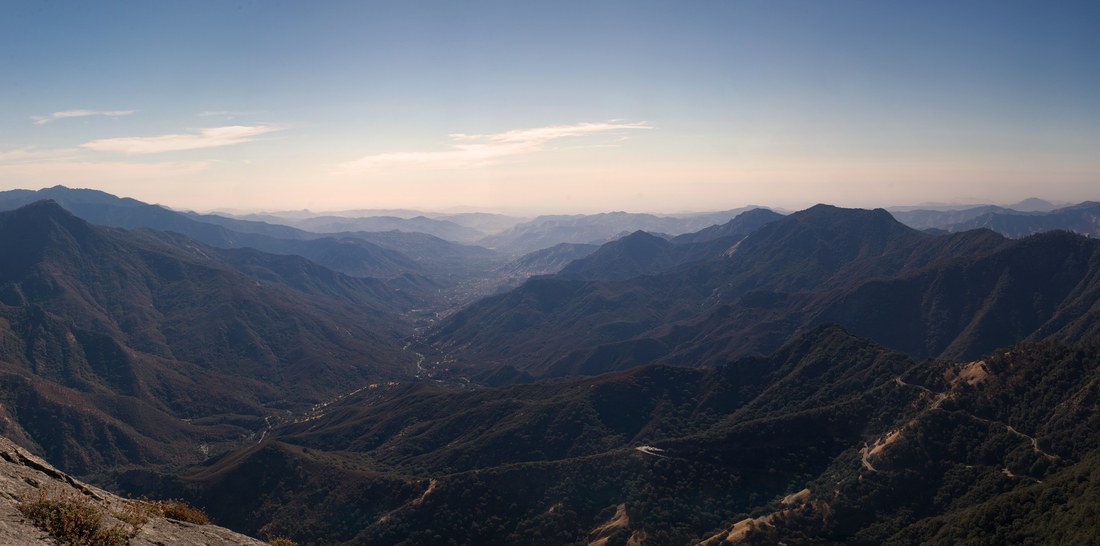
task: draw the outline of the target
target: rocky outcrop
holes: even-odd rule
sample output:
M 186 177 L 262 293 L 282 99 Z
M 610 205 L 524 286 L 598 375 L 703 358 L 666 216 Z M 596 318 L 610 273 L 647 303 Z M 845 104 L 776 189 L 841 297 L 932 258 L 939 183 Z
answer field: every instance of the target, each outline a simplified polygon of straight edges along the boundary
M 81 482 L 54 468 L 41 459 L 32 455 L 6 438 L 0 437 L 0 544 L 12 546 L 36 546 L 57 544 L 57 541 L 31 523 L 18 508 L 21 502 L 31 501 L 41 497 L 78 499 L 100 508 L 104 515 L 104 525 L 120 526 L 134 530 L 127 543 L 132 546 L 203 545 L 210 546 L 238 546 L 261 545 L 265 543 L 218 526 L 194 524 L 163 517 L 149 516 L 147 520 L 135 525 L 119 520 L 116 515 L 125 514 L 135 501 L 126 500 L 101 489 Z

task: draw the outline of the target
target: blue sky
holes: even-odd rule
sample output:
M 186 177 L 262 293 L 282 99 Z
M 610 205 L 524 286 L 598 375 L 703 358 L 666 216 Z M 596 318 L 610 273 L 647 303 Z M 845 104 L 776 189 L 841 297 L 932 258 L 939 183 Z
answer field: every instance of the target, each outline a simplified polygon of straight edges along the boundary
M 47 2 L 6 2 L 0 29 L 0 188 L 93 187 L 139 199 L 190 208 L 326 209 L 403 207 L 440 210 L 458 206 L 519 211 L 712 210 L 754 203 L 796 208 L 823 201 L 856 207 L 936 201 L 1006 203 L 1034 195 L 1069 202 L 1100 197 L 1100 3 L 1092 2 L 873 2 L 869 1 L 531 2 L 339 2 L 219 1 Z

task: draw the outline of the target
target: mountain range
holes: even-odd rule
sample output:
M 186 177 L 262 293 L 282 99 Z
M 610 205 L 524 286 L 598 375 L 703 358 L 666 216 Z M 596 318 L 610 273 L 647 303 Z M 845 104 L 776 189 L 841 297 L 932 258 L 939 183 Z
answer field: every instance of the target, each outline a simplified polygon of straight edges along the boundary
M 998 213 L 1017 223 L 970 229 L 910 228 L 889 212 L 820 205 L 786 215 L 755 207 L 690 231 L 616 231 L 604 244 L 566 243 L 537 248 L 538 237 L 508 227 L 509 247 L 536 249 L 523 256 L 401 231 L 312 234 L 294 227 L 179 212 L 95 192 L 54 188 L 1 194 L 0 236 L 0 434 L 64 470 L 122 494 L 184 499 L 205 509 L 215 522 L 251 536 L 287 536 L 301 544 L 758 544 L 1089 543 L 1096 535 L 1100 363 L 1100 244 L 1084 231 L 1095 208 L 1089 203 L 1029 214 Z M 632 219 L 615 215 L 552 219 L 541 232 L 593 233 Z M 502 222 L 502 218 L 470 216 L 469 222 Z
M 57 186 L 36 191 L 16 190 L 0 192 L 0 210 L 10 210 L 44 199 L 52 199 L 79 217 L 96 224 L 127 229 L 148 229 L 178 233 L 217 248 L 250 248 L 269 253 L 300 256 L 347 275 L 397 279 L 411 290 L 421 289 L 419 294 L 425 305 L 438 312 L 515 285 L 533 274 L 555 273 L 568 262 L 532 269 L 523 265 L 523 251 L 543 252 L 541 246 L 506 244 L 502 252 L 461 242 L 491 241 L 481 229 L 492 230 L 517 224 L 520 219 L 501 215 L 468 213 L 432 218 L 306 216 L 293 218 L 269 215 L 228 216 L 177 211 L 93 190 Z M 578 239 L 607 241 L 629 229 L 658 225 L 677 234 L 715 219 L 730 219 L 736 210 L 681 218 L 625 213 L 571 217 L 578 226 L 564 232 L 545 227 L 560 223 L 560 217 L 541 217 L 512 230 L 510 238 L 527 239 L 526 233 L 550 229 L 555 234 L 538 237 L 548 247 Z M 447 235 L 457 228 L 467 231 L 465 236 Z M 432 234 L 446 235 L 447 240 Z
M 743 238 L 716 239 L 698 260 L 681 266 L 670 255 L 691 248 L 639 233 L 610 244 L 552 276 L 533 279 L 512 292 L 484 299 L 447 318 L 428 339 L 453 367 L 469 366 L 468 374 L 484 374 L 487 367 L 507 366 L 529 376 L 596 374 L 656 361 L 685 366 L 714 366 L 733 357 L 772 352 L 788 338 L 819 324 L 833 323 L 915 357 L 974 358 L 996 348 L 1024 339 L 1080 339 L 1093 334 L 1100 248 L 1095 240 L 1058 231 L 1015 240 L 982 230 L 936 236 L 918 232 L 899 223 L 884 211 L 848 210 L 819 206 L 765 224 Z M 602 271 L 604 278 L 578 272 Z M 564 335 L 569 344 L 554 341 Z
M 527 253 L 562 243 L 602 244 L 638 230 L 669 235 L 678 235 L 695 231 L 726 222 L 743 212 L 759 207 L 746 207 L 740 209 L 704 214 L 686 215 L 681 217 L 619 212 L 584 215 L 559 215 L 541 216 L 527 222 L 519 224 L 506 231 L 490 235 L 481 240 L 479 244 L 513 253 Z
M 712 226 L 725 223 L 742 212 L 756 208 L 751 206 L 727 211 L 658 216 L 653 214 L 620 212 L 570 215 L 546 215 L 528 219 L 506 215 L 481 213 L 435 214 L 413 211 L 362 210 L 323 214 L 297 212 L 239 215 L 237 219 L 289 226 L 316 233 L 364 232 L 396 231 L 427 234 L 458 243 L 482 245 L 513 256 L 533 252 L 559 244 L 602 244 L 627 233 L 641 230 L 674 235 L 690 233 Z
M 892 212 L 898 220 L 914 228 L 957 232 L 983 228 L 990 229 L 1008 237 L 1017 238 L 1052 230 L 1065 230 L 1093 237 L 1100 236 L 1100 203 L 1084 202 L 1069 206 L 1057 207 L 1025 202 L 1014 206 L 1020 208 L 1000 207 L 991 205 L 944 211 L 938 210 L 914 210 Z

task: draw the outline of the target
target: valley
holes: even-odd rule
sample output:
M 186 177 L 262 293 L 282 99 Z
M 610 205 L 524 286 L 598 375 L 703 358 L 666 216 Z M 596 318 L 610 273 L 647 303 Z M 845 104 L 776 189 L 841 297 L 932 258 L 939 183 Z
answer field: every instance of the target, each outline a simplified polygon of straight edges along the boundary
M 1016 540 L 1039 532 L 1068 537 L 1094 525 L 1075 501 L 1034 505 L 1052 495 L 1091 495 L 1096 454 L 1097 320 L 1100 304 L 1100 247 L 1092 237 L 1063 231 L 1030 234 L 913 229 L 884 211 L 818 206 L 784 215 L 763 209 L 741 211 L 715 225 L 676 235 L 624 230 L 602 245 L 555 239 L 526 256 L 385 231 L 390 253 L 361 258 L 390 269 L 341 268 L 340 253 L 295 255 L 304 245 L 254 250 L 238 234 L 268 230 L 305 245 L 326 240 L 251 220 L 209 219 L 83 190 L 49 188 L 43 198 L 0 214 L 0 373 L 0 434 L 67 471 L 122 494 L 186 500 L 207 510 L 215 522 L 251 536 L 284 536 L 300 544 L 479 543 L 588 544 L 916 543 L 957 541 L 977 531 Z M 1035 519 L 1010 529 L 973 522 L 983 514 L 1021 504 L 1036 514 L 1070 508 L 1072 524 Z M 352 255 L 384 237 L 348 231 Z

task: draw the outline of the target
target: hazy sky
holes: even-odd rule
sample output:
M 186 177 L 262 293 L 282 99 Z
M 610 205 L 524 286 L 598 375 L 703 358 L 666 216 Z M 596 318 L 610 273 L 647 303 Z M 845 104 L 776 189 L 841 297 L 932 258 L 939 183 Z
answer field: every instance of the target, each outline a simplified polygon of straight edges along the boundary
M 821 201 L 851 206 L 879 206 L 934 201 L 1007 203 L 1031 196 L 1068 201 L 1100 198 L 1100 2 L 1009 1 L 886 2 L 874 1 L 416 1 L 82 1 L 7 0 L 0 20 L 0 188 L 89 187 L 172 206 L 196 208 L 327 209 L 403 207 L 439 210 L 457 206 L 567 212 L 716 210 L 752 203 L 797 208 Z

